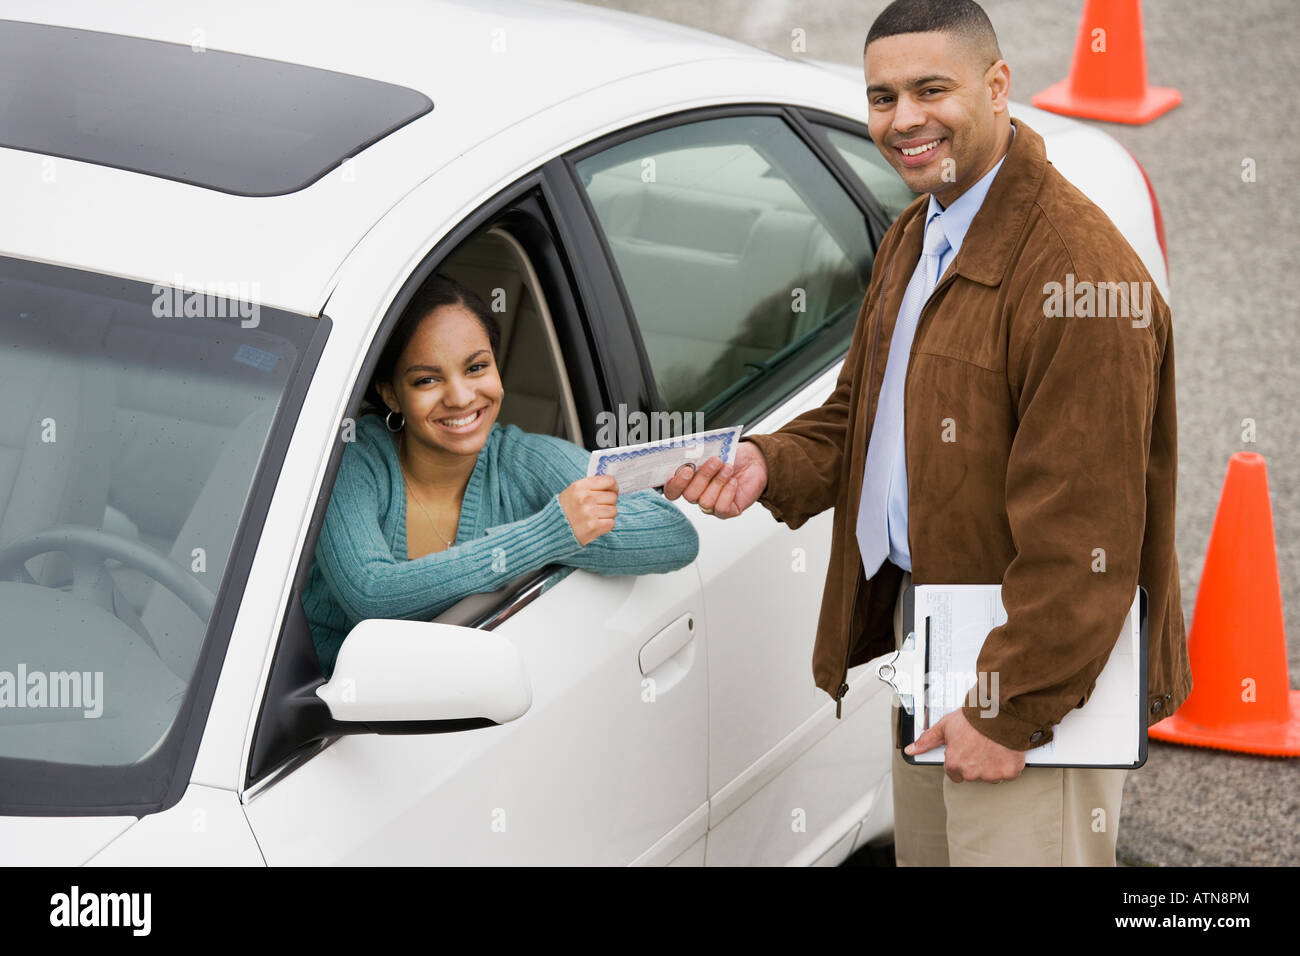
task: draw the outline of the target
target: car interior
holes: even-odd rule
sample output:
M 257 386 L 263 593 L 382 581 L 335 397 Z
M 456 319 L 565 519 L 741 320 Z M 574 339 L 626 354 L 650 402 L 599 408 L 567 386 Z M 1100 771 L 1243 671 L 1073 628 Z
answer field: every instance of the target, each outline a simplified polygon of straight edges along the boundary
M 743 144 L 695 145 L 659 156 L 659 174 L 651 189 L 643 182 L 643 160 L 635 159 L 593 171 L 586 188 L 637 313 L 638 324 L 665 403 L 672 409 L 695 412 L 749 374 L 748 370 L 798 342 L 844 302 L 861 298 L 862 291 L 842 248 L 802 198 L 756 149 Z M 791 310 L 793 288 L 804 290 L 804 310 Z
M 5 553 L 0 614 L 15 624 L 6 641 L 30 667 L 102 671 L 107 701 L 104 719 L 82 726 L 54 715 L 39 735 L 0 734 L 0 751 L 17 755 L 32 745 L 71 762 L 131 762 L 157 742 L 191 678 L 259 460 L 282 394 L 297 362 L 298 345 L 269 330 L 274 321 L 230 335 L 230 318 L 159 317 L 143 302 L 51 284 L 6 279 L 0 343 L 0 398 L 12 412 L 0 426 L 0 551 Z M 132 568 L 125 556 L 144 544 L 154 556 L 149 571 Z M 75 536 L 80 550 L 70 553 L 63 538 L 48 547 L 54 534 Z M 310 334 L 312 320 L 300 319 L 299 333 Z
M 0 349 L 0 398 L 19 413 L 6 417 L 0 442 L 0 545 L 57 525 L 82 525 L 151 546 L 215 590 L 222 576 L 253 473 L 279 399 L 284 377 L 245 365 L 228 337 L 193 332 L 204 319 L 184 319 L 170 326 L 148 314 L 85 296 L 71 309 L 65 292 L 45 297 L 30 285 L 3 333 L 8 348 Z M 117 589 L 119 616 L 138 616 L 178 673 L 188 677 L 196 642 L 192 635 L 175 643 L 162 635 L 203 630 L 192 611 L 145 574 L 108 561 Z M 39 583 L 53 588 L 71 581 L 68 555 L 49 551 L 26 560 L 26 570 Z M 241 343 L 258 342 L 252 351 L 280 363 L 288 344 L 250 328 L 240 334 Z
M 262 449 L 273 421 L 279 393 L 249 387 L 247 378 L 196 377 L 187 384 L 185 407 L 179 407 L 172 392 L 139 386 L 138 381 L 123 377 L 114 411 L 113 484 L 105 509 L 104 528 L 155 547 L 188 571 L 202 566 L 199 576 L 214 593 L 222 579 Z M 179 597 L 138 570 L 122 567 L 114 575 L 127 604 L 118 614 L 134 612 L 153 639 L 170 670 L 188 680 L 207 627 Z M 168 488 L 160 490 L 158 476 L 167 476 Z

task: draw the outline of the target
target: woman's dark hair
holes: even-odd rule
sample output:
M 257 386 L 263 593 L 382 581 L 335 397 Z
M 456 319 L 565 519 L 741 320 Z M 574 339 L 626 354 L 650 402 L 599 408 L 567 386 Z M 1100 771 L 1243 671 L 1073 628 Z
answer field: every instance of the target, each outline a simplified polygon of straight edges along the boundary
M 500 327 L 496 318 L 479 295 L 453 279 L 441 274 L 434 274 L 417 292 L 396 325 L 383 349 L 365 396 L 378 415 L 385 415 L 389 410 L 378 391 L 377 384 L 392 382 L 396 364 L 415 333 L 421 321 L 437 308 L 449 305 L 460 305 L 470 311 L 479 321 L 487 335 L 494 360 L 498 357 L 501 335 Z

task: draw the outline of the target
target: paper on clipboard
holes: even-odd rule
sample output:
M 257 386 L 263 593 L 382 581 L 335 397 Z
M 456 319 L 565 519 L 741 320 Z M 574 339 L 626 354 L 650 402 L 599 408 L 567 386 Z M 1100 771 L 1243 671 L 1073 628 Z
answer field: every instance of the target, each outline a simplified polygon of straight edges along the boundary
M 895 687 L 905 708 L 905 745 L 969 699 L 982 709 L 996 714 L 998 696 L 995 675 L 978 675 L 977 658 L 989 631 L 1007 620 L 998 585 L 925 585 L 912 588 L 914 628 L 902 650 L 878 667 L 876 673 Z M 1026 766 L 1076 766 L 1139 767 L 1145 762 L 1147 746 L 1145 711 L 1146 697 L 1146 593 L 1139 587 L 1111 653 L 1084 707 L 1071 710 L 1053 729 L 1053 740 L 1027 751 Z M 904 759 L 919 764 L 943 764 L 945 747 Z

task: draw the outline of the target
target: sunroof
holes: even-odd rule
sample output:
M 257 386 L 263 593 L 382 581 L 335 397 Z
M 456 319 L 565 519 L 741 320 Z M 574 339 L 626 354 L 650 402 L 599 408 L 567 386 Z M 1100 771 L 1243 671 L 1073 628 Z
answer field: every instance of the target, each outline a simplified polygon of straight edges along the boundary
M 0 146 L 119 168 L 246 196 L 280 195 L 306 187 L 347 158 L 434 108 L 428 96 L 409 88 L 347 74 L 268 59 L 92 31 L 0 20 Z

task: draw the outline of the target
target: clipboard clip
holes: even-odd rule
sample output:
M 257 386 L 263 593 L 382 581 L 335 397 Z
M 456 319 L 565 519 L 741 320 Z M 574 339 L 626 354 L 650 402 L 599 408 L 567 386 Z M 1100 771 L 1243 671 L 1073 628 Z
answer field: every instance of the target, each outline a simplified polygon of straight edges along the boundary
M 912 685 L 917 653 L 915 632 L 907 632 L 901 648 L 888 658 L 876 666 L 876 677 L 889 685 L 899 697 L 900 705 L 908 715 L 914 715 L 914 689 Z

